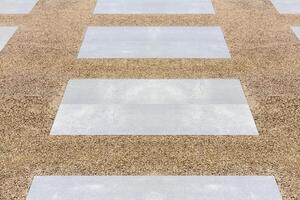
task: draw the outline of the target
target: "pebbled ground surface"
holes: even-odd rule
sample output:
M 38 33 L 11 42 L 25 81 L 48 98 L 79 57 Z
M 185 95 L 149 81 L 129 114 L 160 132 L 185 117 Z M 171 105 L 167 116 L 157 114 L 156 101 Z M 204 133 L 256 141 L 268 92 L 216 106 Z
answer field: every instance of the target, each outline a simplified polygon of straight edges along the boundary
M 19 26 L 19 29 L 0 54 L 0 199 L 25 199 L 33 177 L 37 175 L 271 175 L 275 176 L 284 200 L 300 200 L 300 46 L 300 42 L 292 32 L 290 26 L 300 25 L 300 15 L 279 15 L 269 0 L 213 0 L 216 15 L 101 15 L 93 15 L 96 0 L 40 0 L 29 15 L 0 15 L 0 25 Z M 237 78 L 241 81 L 258 128 L 260 135 L 255 137 L 234 136 L 230 137 L 202 136 L 184 136 L 171 137 L 167 136 L 95 137 L 72 137 L 50 136 L 49 132 L 68 80 L 74 78 Z M 79 60 L 77 56 L 86 28 L 91 25 L 120 26 L 124 25 L 163 26 L 195 26 L 214 25 L 222 27 L 233 58 L 228 60 L 180 59 L 149 59 L 133 60 L 119 59 Z

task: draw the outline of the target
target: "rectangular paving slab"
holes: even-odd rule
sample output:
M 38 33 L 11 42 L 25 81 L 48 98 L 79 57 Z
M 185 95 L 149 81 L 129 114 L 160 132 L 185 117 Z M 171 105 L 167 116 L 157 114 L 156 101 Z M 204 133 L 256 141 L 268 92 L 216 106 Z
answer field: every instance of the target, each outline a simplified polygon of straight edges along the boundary
M 32 9 L 38 1 L 39 0 L 0 0 L 0 14 L 26 14 L 30 13 Z
M 182 176 L 95 176 L 39 176 L 34 178 L 33 182 L 26 200 L 52 200 L 56 199 L 61 200 L 115 200 L 119 199 L 126 200 L 282 200 L 276 181 L 273 176 Z
M 197 80 L 177 80 L 125 79 L 114 80 L 104 79 L 85 79 L 81 80 L 73 80 L 69 81 L 65 93 L 54 122 L 51 132 L 52 135 L 161 135 L 257 135 L 258 133 L 248 105 L 241 86 L 239 80 L 221 80 L 217 79 Z
M 300 14 L 300 0 L 272 0 L 272 2 L 275 7 L 279 13 L 284 14 Z
M 205 58 L 209 59 L 218 58 L 230 58 L 230 54 L 226 43 L 224 37 L 222 29 L 219 27 L 89 27 L 86 32 L 86 34 L 79 53 L 78 58 Z
M 7 26 L 3 27 L 3 26 L 1 27 L 0 25 L 0 52 L 3 49 L 9 40 L 13 35 L 16 32 L 17 28 L 18 27 L 11 26 Z
M 295 34 L 300 41 L 300 26 L 293 26 L 292 29 Z
M 131 0 L 127 1 L 121 0 L 98 0 L 96 6 L 94 13 L 97 14 L 214 14 L 214 9 L 211 0 L 163 0 Z

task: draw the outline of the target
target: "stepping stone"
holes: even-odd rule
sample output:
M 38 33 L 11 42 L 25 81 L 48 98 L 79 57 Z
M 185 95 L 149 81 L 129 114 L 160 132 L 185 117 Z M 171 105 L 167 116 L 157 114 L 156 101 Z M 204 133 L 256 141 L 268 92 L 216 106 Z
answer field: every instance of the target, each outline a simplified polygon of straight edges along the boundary
M 300 0 L 272 0 L 272 2 L 275 7 L 280 14 L 300 14 Z
M 295 27 L 297 26 L 293 27 L 292 28 L 292 29 L 295 34 L 300 41 L 300 27 Z
M 80 58 L 230 58 L 230 54 L 224 38 L 223 32 L 220 27 L 88 27 L 85 37 L 78 56 Z
M 95 9 L 94 14 L 214 14 L 214 9 L 211 0 L 163 0 L 132 0 L 128 1 L 120 0 L 98 0 Z
M 0 27 L 0 52 L 3 49 L 9 40 L 13 35 L 16 32 L 17 28 L 18 27 Z M 1 3 L 1 0 L 0 1 Z
M 0 14 L 26 14 L 30 13 L 33 8 L 38 1 L 39 0 L 0 0 Z
M 61 200 L 115 200 L 119 199 L 126 200 L 201 200 L 277 200 L 282 200 L 275 178 L 271 176 L 38 176 L 34 178 L 28 195 L 27 200 L 52 200 L 56 199 Z
M 151 80 L 147 79 L 131 80 L 122 79 L 116 80 L 85 79 L 81 80 L 71 80 L 68 84 L 61 104 L 57 114 L 51 131 L 51 135 L 257 135 L 258 133 L 248 105 L 241 86 L 239 80 L 219 80 L 215 79 L 201 80 Z

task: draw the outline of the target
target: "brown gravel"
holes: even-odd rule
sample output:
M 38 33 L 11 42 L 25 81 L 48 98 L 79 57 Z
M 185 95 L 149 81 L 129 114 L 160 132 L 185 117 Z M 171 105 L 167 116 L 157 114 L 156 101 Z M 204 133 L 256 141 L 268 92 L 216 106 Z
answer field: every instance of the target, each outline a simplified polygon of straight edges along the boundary
M 29 15 L 0 15 L 0 25 L 15 25 L 20 27 L 9 43 L 0 53 L 0 132 L 1 136 L 0 147 L 0 199 L 25 199 L 33 176 L 38 175 L 274 175 L 277 181 L 284 199 L 289 200 L 300 200 L 300 42 L 290 29 L 290 25 L 300 25 L 300 15 L 279 15 L 269 0 L 213 0 L 216 15 L 172 15 L 168 16 L 154 15 L 104 15 L 93 16 L 95 0 L 41 0 Z M 74 78 L 237 78 L 241 80 L 260 134 L 258 137 L 172 136 L 133 136 L 111 137 L 107 136 L 81 137 L 71 137 L 49 136 L 49 132 L 68 80 Z M 85 60 L 76 59 L 86 28 L 91 25 L 188 25 L 192 26 L 217 25 L 222 27 L 233 58 L 228 60 L 180 59 L 152 59 L 130 60 L 123 59 Z

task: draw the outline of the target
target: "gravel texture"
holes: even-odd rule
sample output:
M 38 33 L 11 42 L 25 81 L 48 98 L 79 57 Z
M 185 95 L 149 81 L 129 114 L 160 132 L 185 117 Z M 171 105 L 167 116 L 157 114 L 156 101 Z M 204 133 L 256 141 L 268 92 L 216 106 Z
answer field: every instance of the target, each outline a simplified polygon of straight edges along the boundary
M 300 26 L 300 15 L 279 15 L 269 0 L 213 0 L 216 15 L 97 15 L 93 15 L 95 0 L 40 0 L 30 15 L 0 15 L 0 25 L 19 26 L 19 29 L 0 54 L 0 199 L 25 199 L 33 177 L 37 175 L 271 175 L 275 176 L 284 200 L 300 200 L 300 42 L 291 30 L 290 26 Z M 260 136 L 233 136 L 229 137 L 205 136 L 134 136 L 120 137 L 98 136 L 90 137 L 50 136 L 49 132 L 68 80 L 76 78 L 237 78 L 241 81 L 259 131 Z M 233 59 L 173 59 L 143 59 L 137 60 L 115 59 L 77 59 L 77 55 L 87 27 L 92 25 L 119 26 L 125 25 L 162 26 L 184 25 L 197 26 L 217 25 L 223 28 L 226 40 Z

